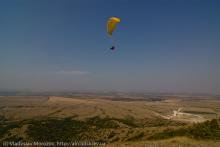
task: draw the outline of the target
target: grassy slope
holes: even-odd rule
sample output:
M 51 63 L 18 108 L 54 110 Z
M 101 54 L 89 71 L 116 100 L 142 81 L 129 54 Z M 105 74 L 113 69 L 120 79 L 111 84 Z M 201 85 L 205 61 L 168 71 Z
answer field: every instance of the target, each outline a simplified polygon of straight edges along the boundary
M 161 140 L 153 141 L 143 141 L 119 142 L 107 145 L 106 147 L 219 147 L 220 145 L 220 141 L 205 140 L 198 140 L 192 139 L 185 137 L 176 137 L 174 138 Z
M 11 141 L 20 140 L 29 141 L 33 140 L 52 141 L 62 141 L 83 140 L 87 140 L 102 141 L 107 143 L 111 143 L 108 147 L 121 146 L 153 146 L 178 146 L 178 147 L 185 146 L 189 147 L 198 146 L 208 146 L 212 147 L 220 145 L 220 128 L 217 120 L 208 121 L 201 123 L 195 124 L 191 126 L 174 126 L 169 128 L 164 126 L 160 126 L 144 127 L 146 126 L 136 124 L 134 119 L 130 117 L 127 117 L 121 120 L 113 118 L 106 118 L 95 117 L 82 121 L 74 118 L 56 119 L 52 118 L 48 119 L 29 120 L 17 123 L 16 126 L 17 127 L 24 125 L 28 125 L 26 132 L 28 138 L 22 138 L 15 134 L 10 135 L 3 140 L 13 140 Z M 5 137 L 10 132 L 12 132 L 8 129 L 4 134 Z M 2 124 L 7 125 L 5 120 L 2 118 Z M 154 129 L 149 133 L 149 128 Z M 160 120 L 161 123 L 164 120 Z M 205 141 L 201 141 L 205 139 Z M 10 129 L 14 130 L 13 128 Z

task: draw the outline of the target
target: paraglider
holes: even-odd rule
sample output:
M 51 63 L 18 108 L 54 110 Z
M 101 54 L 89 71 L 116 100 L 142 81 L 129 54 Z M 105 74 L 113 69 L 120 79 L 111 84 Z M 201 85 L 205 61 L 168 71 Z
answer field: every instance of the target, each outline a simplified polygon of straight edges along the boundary
M 112 36 L 114 31 L 115 30 L 118 23 L 120 23 L 121 19 L 120 21 L 120 18 L 114 17 L 112 17 L 108 19 L 107 24 L 107 33 L 110 38 L 112 41 L 112 47 L 109 49 L 114 50 L 115 50 L 115 45 L 113 44 L 115 44 Z
M 115 46 L 113 46 L 109 49 L 114 50 L 115 48 Z

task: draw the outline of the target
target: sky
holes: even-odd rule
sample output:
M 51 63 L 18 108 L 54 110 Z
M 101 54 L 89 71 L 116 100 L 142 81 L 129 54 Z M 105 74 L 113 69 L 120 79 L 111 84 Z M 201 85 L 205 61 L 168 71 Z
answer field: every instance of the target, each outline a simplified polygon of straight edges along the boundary
M 120 91 L 163 92 L 211 93 L 220 94 L 220 0 L 102 0 L 4 0 L 0 0 L 0 90 L 19 90 L 42 91 L 66 91 L 77 90 Z M 109 50 L 112 44 L 106 33 L 106 22 L 112 16 L 119 17 L 121 20 L 113 34 L 116 46 L 116 51 Z

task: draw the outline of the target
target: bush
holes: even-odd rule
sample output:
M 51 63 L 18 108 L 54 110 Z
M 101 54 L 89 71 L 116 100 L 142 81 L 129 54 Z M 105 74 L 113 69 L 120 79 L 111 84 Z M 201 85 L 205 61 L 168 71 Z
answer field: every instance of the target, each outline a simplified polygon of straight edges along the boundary
M 112 119 L 107 117 L 105 118 L 101 118 L 97 116 L 87 119 L 86 123 L 88 123 L 90 125 L 94 126 L 98 129 L 111 128 L 117 128 L 119 127 Z
M 0 124 L 0 139 L 2 137 L 12 129 L 17 128 L 21 127 L 20 126 L 20 125 L 14 122 L 11 122 L 7 124 L 2 125 L 4 124 Z
M 218 121 L 219 120 L 214 119 L 213 120 L 195 124 L 193 126 L 181 128 L 175 130 L 171 129 L 167 129 L 160 133 L 157 133 L 149 137 L 148 139 L 164 139 L 173 137 L 178 136 L 187 136 L 192 138 L 201 139 L 205 139 L 220 140 L 220 127 Z
M 71 118 L 59 119 L 36 120 L 34 121 L 32 120 L 28 128 L 27 133 L 30 138 L 34 140 L 47 141 L 65 141 L 78 140 L 82 139 L 90 133 L 95 131 L 98 129 L 115 128 L 119 126 L 114 122 L 114 121 L 109 118 L 91 117 L 93 118 L 90 118 L 85 121 L 75 120 Z M 88 136 L 88 139 L 92 139 L 95 137 L 93 136 Z
M 70 118 L 66 118 L 64 119 L 59 119 L 61 120 L 55 119 L 41 120 L 32 122 L 32 124 L 30 124 L 28 128 L 27 133 L 30 137 L 31 138 L 35 140 L 46 141 L 71 141 L 73 138 L 77 140 L 79 137 L 80 139 L 80 133 L 84 132 L 89 129 L 88 128 L 88 127 L 83 121 L 73 120 Z

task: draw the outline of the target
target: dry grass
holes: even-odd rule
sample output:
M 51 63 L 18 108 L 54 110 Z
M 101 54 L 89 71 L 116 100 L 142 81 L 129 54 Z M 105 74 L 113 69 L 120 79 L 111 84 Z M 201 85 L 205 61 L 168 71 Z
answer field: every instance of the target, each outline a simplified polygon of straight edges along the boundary
M 155 141 L 146 141 L 128 142 L 119 142 L 107 145 L 106 147 L 219 147 L 220 145 L 220 141 L 210 141 L 194 140 L 189 138 L 183 137 L 177 137 L 175 138 L 170 139 Z
M 87 117 L 98 116 L 105 117 L 105 116 L 117 118 L 125 118 L 128 114 L 132 116 L 136 119 L 141 120 L 158 117 L 164 117 L 162 116 L 172 115 L 173 111 L 181 107 L 183 111 L 192 111 L 195 113 L 197 113 L 206 119 L 211 119 L 216 117 L 216 114 L 220 114 L 220 100 L 212 100 L 208 101 L 207 99 L 201 100 L 179 99 L 175 98 L 167 99 L 164 101 L 114 101 L 110 99 L 94 98 L 81 97 L 79 98 L 69 98 L 50 96 L 52 97 L 0 97 L 0 114 L 7 118 L 15 120 L 28 119 L 39 117 L 68 117 L 77 115 L 80 119 L 89 118 Z M 185 121 L 194 120 L 190 118 L 185 117 L 181 118 L 175 118 L 175 120 Z
M 115 121 L 120 127 L 116 129 L 106 129 L 99 132 L 91 132 L 98 138 L 105 138 L 109 139 L 109 142 L 116 142 L 105 146 L 109 147 L 161 147 L 167 146 L 174 147 L 216 147 L 220 146 L 220 141 L 209 141 L 195 140 L 184 137 L 178 137 L 170 139 L 153 141 L 144 141 L 151 135 L 156 132 L 160 132 L 168 128 L 174 128 L 183 122 L 192 123 L 194 118 L 190 118 L 186 116 L 182 117 L 177 117 L 170 120 L 165 120 L 165 116 L 172 115 L 174 110 L 182 107 L 182 111 L 187 111 L 200 115 L 204 120 L 216 118 L 216 114 L 220 115 L 220 100 L 206 99 L 181 99 L 177 97 L 168 98 L 163 101 L 145 101 L 141 100 L 129 101 L 118 100 L 116 101 L 105 97 L 104 100 L 101 96 L 90 98 L 92 97 L 77 97 L 73 98 L 52 96 L 48 97 L 39 97 L 0 97 L 0 116 L 3 116 L 12 121 L 18 120 L 20 121 L 41 118 L 59 118 L 74 117 L 80 120 L 85 120 L 92 117 L 97 116 L 101 118 L 113 118 L 116 120 L 124 119 L 128 116 L 134 118 L 135 123 L 143 125 L 138 127 L 126 125 L 125 123 L 119 121 Z M 25 138 L 25 131 L 28 127 L 24 125 L 24 127 L 12 129 L 10 134 L 20 134 L 21 137 Z

